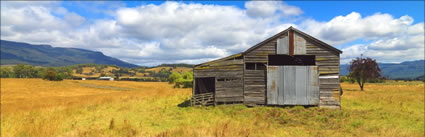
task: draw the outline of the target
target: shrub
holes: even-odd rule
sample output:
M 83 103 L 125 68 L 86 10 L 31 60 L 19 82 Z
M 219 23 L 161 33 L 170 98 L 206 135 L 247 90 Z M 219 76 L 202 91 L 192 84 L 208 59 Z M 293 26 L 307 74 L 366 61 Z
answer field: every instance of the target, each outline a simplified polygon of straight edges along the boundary
M 368 80 L 369 83 L 385 83 L 385 80 L 383 79 L 376 79 L 372 80 Z
M 348 75 L 349 76 L 340 76 L 340 82 L 344 82 L 355 83 L 356 81 Z
M 175 83 L 174 88 L 191 88 L 193 84 L 192 82 L 193 80 L 193 72 L 185 72 L 182 74 L 181 74 L 177 72 L 173 72 L 169 77 L 168 79 L 170 84 L 171 84 Z
M 51 68 L 48 68 L 46 71 L 44 76 L 43 77 L 44 80 L 55 81 L 62 81 L 63 79 L 63 78 L 62 74 L 57 74 L 55 69 Z
M 191 88 L 193 86 L 192 82 L 193 80 L 180 79 L 176 81 L 174 87 L 175 88 Z
M 0 74 L 1 72 L 0 77 L 5 78 L 9 78 L 12 73 L 13 73 L 10 69 L 5 67 L 1 67 L 0 70 Z
M 172 73 L 168 78 L 169 83 L 171 84 L 175 83 L 178 79 L 182 79 L 183 78 L 181 74 L 177 72 L 172 72 Z

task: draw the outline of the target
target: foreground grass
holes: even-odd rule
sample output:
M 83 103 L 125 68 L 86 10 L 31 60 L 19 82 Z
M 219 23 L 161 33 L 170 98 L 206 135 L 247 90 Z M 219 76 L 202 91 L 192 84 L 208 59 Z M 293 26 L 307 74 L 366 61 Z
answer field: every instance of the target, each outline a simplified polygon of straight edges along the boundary
M 360 92 L 357 85 L 346 83 L 341 84 L 344 91 L 341 110 L 322 109 L 315 107 L 308 108 L 298 107 L 287 108 L 273 107 L 260 107 L 248 108 L 242 105 L 235 105 L 211 107 L 188 107 L 188 100 L 191 94 L 190 89 L 173 89 L 171 85 L 164 83 L 109 81 L 72 81 L 52 82 L 35 79 L 1 79 L 1 136 L 7 137 L 14 136 L 148 136 L 424 136 L 424 84 L 420 82 L 393 82 L 385 84 L 367 84 L 364 92 Z

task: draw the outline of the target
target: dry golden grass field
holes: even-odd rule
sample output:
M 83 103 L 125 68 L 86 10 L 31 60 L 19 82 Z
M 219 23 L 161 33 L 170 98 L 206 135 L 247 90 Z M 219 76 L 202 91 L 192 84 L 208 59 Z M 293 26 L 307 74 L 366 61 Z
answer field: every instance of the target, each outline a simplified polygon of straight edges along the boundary
M 356 84 L 342 83 L 343 93 L 341 110 L 323 109 L 315 107 L 306 108 L 300 107 L 258 107 L 248 108 L 242 105 L 225 105 L 213 107 L 188 107 L 188 100 L 191 94 L 191 89 L 175 89 L 166 83 L 155 82 L 103 81 L 80 81 L 68 80 L 57 82 L 46 81 L 39 79 L 1 79 L 1 137 L 8 137 L 22 136 L 41 137 L 57 136 L 61 137 L 90 136 L 124 136 L 128 137 L 133 136 L 227 136 L 231 137 L 238 136 L 364 136 L 391 136 L 420 137 L 424 136 L 424 82 L 391 82 L 376 84 L 366 84 L 365 92 L 361 92 Z

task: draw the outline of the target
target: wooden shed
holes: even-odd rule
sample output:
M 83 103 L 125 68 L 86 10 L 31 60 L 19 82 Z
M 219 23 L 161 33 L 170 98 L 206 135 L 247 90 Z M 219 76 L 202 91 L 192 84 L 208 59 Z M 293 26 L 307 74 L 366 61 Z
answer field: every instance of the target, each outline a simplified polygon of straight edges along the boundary
M 194 73 L 193 94 L 191 101 L 191 105 L 204 105 L 233 104 L 238 103 L 250 106 L 263 105 L 283 106 L 294 105 L 302 105 L 326 107 L 336 108 L 340 108 L 340 86 L 339 79 L 340 57 L 341 51 L 303 32 L 292 27 L 289 28 L 259 43 L 243 52 L 223 58 L 200 64 L 194 66 Z

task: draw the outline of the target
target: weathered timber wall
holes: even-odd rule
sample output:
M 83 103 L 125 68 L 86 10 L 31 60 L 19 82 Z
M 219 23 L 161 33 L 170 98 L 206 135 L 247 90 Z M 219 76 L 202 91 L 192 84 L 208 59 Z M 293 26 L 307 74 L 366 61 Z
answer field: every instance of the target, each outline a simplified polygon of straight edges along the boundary
M 244 68 L 245 69 L 244 74 L 244 104 L 251 105 L 265 105 L 266 101 L 266 70 L 247 70 Z M 248 53 L 245 54 L 244 59 L 245 63 L 263 63 L 268 64 L 268 55 L 275 55 L 276 53 L 276 49 L 277 41 L 278 39 L 287 37 L 287 34 L 285 34 L 262 45 Z
M 319 74 L 320 94 L 320 101 L 319 106 L 325 106 L 323 107 L 331 106 L 329 107 L 336 106 L 340 106 L 340 85 L 339 81 L 340 63 L 340 58 L 339 53 L 328 48 L 324 47 L 319 44 L 309 40 L 301 35 L 295 32 L 296 41 L 305 41 L 306 47 L 306 55 L 316 55 L 316 64 L 318 67 Z
M 212 63 L 204 64 L 194 67 L 194 78 L 207 77 L 215 77 L 215 103 L 226 103 L 243 102 L 243 70 L 244 64 L 242 59 L 231 59 L 227 60 L 216 61 Z
M 264 105 L 265 103 L 266 82 L 265 77 L 266 79 L 266 74 L 265 70 L 245 70 L 244 79 L 244 103 L 248 105 L 256 105 L 256 104 L 260 105 Z
M 316 65 L 318 66 L 320 90 L 320 101 L 319 106 L 339 106 L 340 104 L 339 66 L 340 65 L 339 60 L 339 53 L 323 46 L 320 44 L 301 35 L 294 31 L 294 50 L 297 55 L 316 55 Z M 244 99 L 245 104 L 264 104 L 266 97 L 266 82 L 266 77 L 265 72 L 258 70 L 245 70 L 244 77 Z M 264 63 L 268 64 L 268 55 L 272 55 L 276 54 L 276 48 L 277 40 L 283 38 L 287 37 L 287 35 L 283 35 L 262 45 L 248 53 L 245 53 L 244 59 L 245 63 Z
M 273 37 L 267 40 L 259 46 L 257 46 L 248 52 L 242 53 L 244 59 L 239 59 L 241 55 L 235 55 L 218 60 L 205 63 L 195 67 L 194 70 L 194 78 L 205 77 L 215 77 L 216 91 L 215 99 L 216 103 L 225 102 L 223 103 L 242 102 L 248 105 L 266 105 L 266 70 L 246 70 L 245 65 L 247 63 L 261 63 L 268 64 L 268 55 L 275 55 L 277 40 L 283 38 L 288 37 L 288 33 L 280 33 L 281 36 Z M 319 92 L 320 99 L 319 106 L 340 107 L 340 94 L 339 75 L 340 57 L 338 52 L 326 46 L 314 39 L 311 39 L 307 36 L 302 35 L 295 31 L 294 34 L 294 51 L 296 55 L 315 55 L 316 59 L 316 65 L 318 66 L 320 91 Z M 227 78 L 231 80 L 222 80 Z

